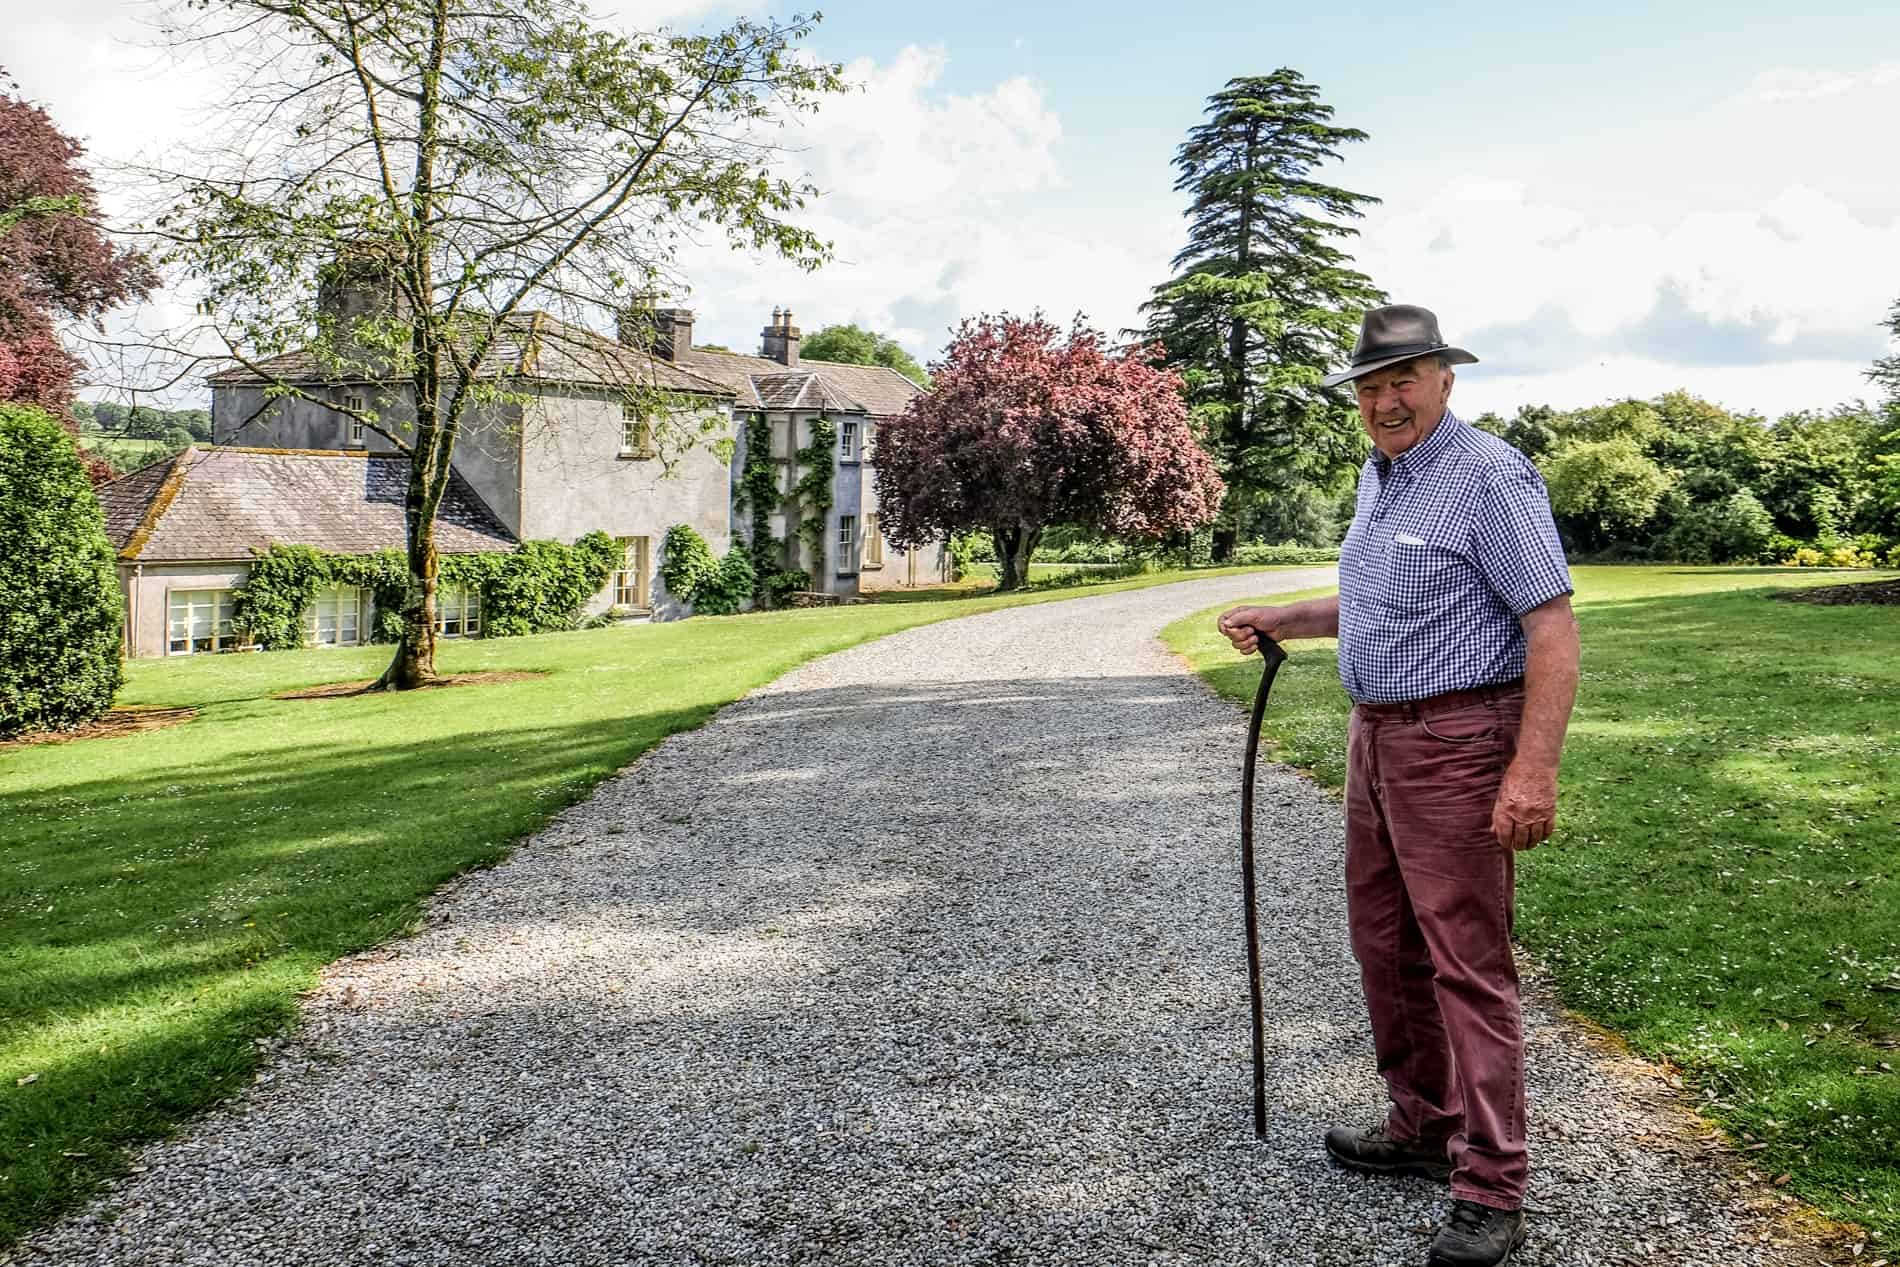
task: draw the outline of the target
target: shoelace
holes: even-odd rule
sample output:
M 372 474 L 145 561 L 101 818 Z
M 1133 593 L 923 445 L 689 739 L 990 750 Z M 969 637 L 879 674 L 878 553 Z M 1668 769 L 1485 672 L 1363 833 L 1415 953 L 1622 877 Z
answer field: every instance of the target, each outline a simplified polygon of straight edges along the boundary
M 1449 1218 L 1449 1222 L 1452 1228 L 1459 1231 L 1474 1232 L 1481 1231 L 1487 1226 L 1491 1216 L 1490 1209 L 1478 1203 L 1462 1200 L 1456 1200 L 1453 1205 Z

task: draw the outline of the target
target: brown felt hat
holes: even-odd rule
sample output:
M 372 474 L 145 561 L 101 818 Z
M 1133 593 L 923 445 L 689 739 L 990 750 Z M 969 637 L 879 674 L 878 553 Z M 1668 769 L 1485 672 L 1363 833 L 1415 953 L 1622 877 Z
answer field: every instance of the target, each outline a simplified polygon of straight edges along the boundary
M 1429 309 L 1411 305 L 1389 305 L 1365 312 L 1349 368 L 1321 379 L 1321 386 L 1330 387 L 1405 361 L 1428 355 L 1441 357 L 1453 364 L 1475 363 L 1479 358 L 1464 349 L 1448 346 L 1441 336 L 1437 318 Z

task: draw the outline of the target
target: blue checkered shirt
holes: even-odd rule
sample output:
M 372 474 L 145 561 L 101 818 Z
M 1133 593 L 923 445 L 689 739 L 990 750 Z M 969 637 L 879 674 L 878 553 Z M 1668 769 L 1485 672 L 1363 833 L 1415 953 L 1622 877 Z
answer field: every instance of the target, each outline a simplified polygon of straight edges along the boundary
M 1509 681 L 1524 674 L 1527 642 L 1517 617 L 1573 589 L 1543 482 L 1532 463 L 1507 443 L 1462 421 L 1448 411 L 1432 433 L 1393 460 L 1374 452 L 1361 473 L 1355 517 L 1342 547 L 1339 568 L 1339 673 L 1347 694 L 1360 703 L 1388 703 L 1421 699 L 1444 692 Z

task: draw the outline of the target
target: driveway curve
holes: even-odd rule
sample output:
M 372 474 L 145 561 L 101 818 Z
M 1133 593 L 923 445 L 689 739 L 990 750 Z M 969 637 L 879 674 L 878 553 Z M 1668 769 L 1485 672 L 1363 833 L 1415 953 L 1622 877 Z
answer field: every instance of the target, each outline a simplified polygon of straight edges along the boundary
M 1312 570 L 1222 578 L 1016 608 L 915 629 L 805 665 L 644 756 L 493 869 L 466 877 L 438 896 L 422 934 L 334 966 L 308 1005 L 308 1021 L 247 1095 L 136 1158 L 141 1169 L 100 1203 L 22 1245 L 28 1261 L 161 1264 L 1182 1264 L 1401 1264 L 1421 1262 L 1445 1193 L 1422 1180 L 1372 1180 L 1328 1167 L 1318 1141 L 1327 1123 L 1377 1121 L 1382 1104 L 1344 924 L 1338 804 L 1287 770 L 1263 769 L 1258 803 L 1269 1022 L 1270 1138 L 1253 1138 L 1234 815 L 1244 716 L 1205 691 L 1155 640 L 1163 624 L 1206 605 L 1331 578 Z M 1542 1005 L 1528 1009 L 1534 1221 L 1522 1264 L 1784 1264 L 1815 1261 L 1770 1221 L 1774 1202 L 1701 1149 L 1662 1088 Z M 1330 673 L 1309 655 L 1288 672 Z

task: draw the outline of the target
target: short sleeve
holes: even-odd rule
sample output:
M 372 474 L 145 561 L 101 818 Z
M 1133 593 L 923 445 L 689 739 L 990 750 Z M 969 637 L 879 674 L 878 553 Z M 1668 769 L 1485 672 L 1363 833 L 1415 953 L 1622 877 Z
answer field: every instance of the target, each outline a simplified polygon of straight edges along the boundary
M 1497 469 L 1486 481 L 1479 500 L 1474 547 L 1475 559 L 1488 585 L 1514 614 L 1520 616 L 1553 599 L 1574 592 L 1569 571 L 1551 512 L 1546 488 L 1534 468 L 1527 464 Z

